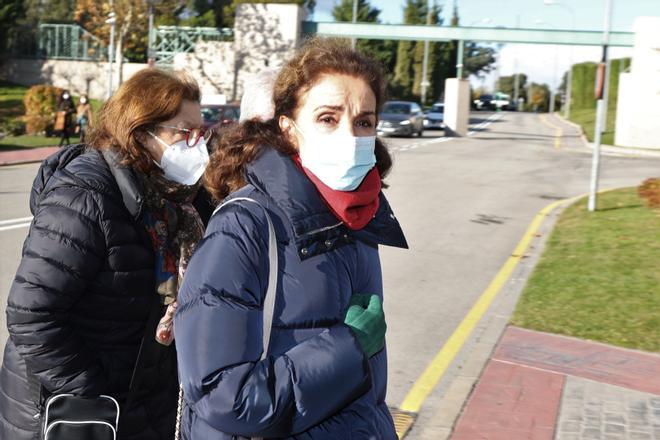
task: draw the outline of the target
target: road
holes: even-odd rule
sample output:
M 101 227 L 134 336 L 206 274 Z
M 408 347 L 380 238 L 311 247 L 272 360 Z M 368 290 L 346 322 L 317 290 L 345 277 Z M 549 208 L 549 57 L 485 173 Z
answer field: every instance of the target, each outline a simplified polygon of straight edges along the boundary
M 411 387 L 504 263 L 536 213 L 551 201 L 572 197 L 588 191 L 591 157 L 580 145 L 575 132 L 563 131 L 564 136 L 556 140 L 556 130 L 537 114 L 497 113 L 473 113 L 471 136 L 463 138 L 444 138 L 442 132 L 426 131 L 423 138 L 391 138 L 385 139 L 394 156 L 394 169 L 387 180 L 390 186 L 386 193 L 407 235 L 411 250 L 382 248 L 382 259 L 386 299 L 385 307 L 388 324 L 389 376 L 388 405 L 398 407 Z M 0 168 L 1 221 L 29 216 L 28 201 L 30 185 L 38 165 L 26 165 Z M 660 160 L 609 156 L 602 159 L 601 188 L 638 185 L 644 178 L 660 174 Z M 5 230 L 0 225 L 0 303 L 4 305 L 10 282 L 19 262 L 21 246 L 27 231 L 27 227 Z M 429 438 L 423 427 L 416 425 L 408 438 Z M 3 312 L 0 316 L 0 339 L 7 337 Z M 437 410 L 430 399 L 421 412 L 432 414 Z

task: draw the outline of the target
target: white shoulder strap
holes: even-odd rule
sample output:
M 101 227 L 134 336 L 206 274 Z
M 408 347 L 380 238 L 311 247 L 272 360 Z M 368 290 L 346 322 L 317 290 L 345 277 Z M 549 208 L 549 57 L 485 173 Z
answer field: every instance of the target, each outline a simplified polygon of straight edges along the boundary
M 253 203 L 260 207 L 267 219 L 269 235 L 268 244 L 269 268 L 268 286 L 263 306 L 263 348 L 261 358 L 262 361 L 267 354 L 270 341 L 274 311 L 277 288 L 278 272 L 278 255 L 276 235 L 272 221 L 266 209 L 258 202 L 250 198 L 244 197 L 238 197 L 226 201 L 215 210 L 214 214 L 227 205 L 241 201 Z
M 225 202 L 216 209 L 213 214 L 217 212 L 225 206 L 232 203 L 243 201 L 253 203 L 259 206 L 265 214 L 268 223 L 269 237 L 268 244 L 269 266 L 269 271 L 268 286 L 263 306 L 263 348 L 260 360 L 263 360 L 267 354 L 270 341 L 274 311 L 278 276 L 278 259 L 277 242 L 274 227 L 271 219 L 265 208 L 255 200 L 248 198 L 238 197 Z M 180 427 L 183 405 L 183 388 L 181 384 L 180 387 L 175 428 L 175 440 L 180 440 Z M 264 440 L 260 437 L 252 437 L 251 440 Z

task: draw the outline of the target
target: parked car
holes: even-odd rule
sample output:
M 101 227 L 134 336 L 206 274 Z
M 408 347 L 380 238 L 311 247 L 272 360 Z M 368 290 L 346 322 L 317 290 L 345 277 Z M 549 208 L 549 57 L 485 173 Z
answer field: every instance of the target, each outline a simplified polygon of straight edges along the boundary
M 481 96 L 473 101 L 474 107 L 477 110 L 495 110 L 493 100 L 493 96 L 489 94 L 482 94 Z
M 497 92 L 494 95 L 486 94 L 481 95 L 479 98 L 473 101 L 474 107 L 477 110 L 508 110 L 512 107 L 511 102 L 510 96 L 508 94 Z
M 378 135 L 396 135 L 411 136 L 415 134 L 421 137 L 424 130 L 424 117 L 420 105 L 414 102 L 402 101 L 389 101 L 384 104 L 379 117 L 379 121 L 377 129 Z
M 231 125 L 239 121 L 240 113 L 240 106 L 235 104 L 205 104 L 201 106 L 201 110 L 204 127 L 207 130 L 219 124 L 221 127 Z
M 444 102 L 437 102 L 425 113 L 424 122 L 424 129 L 444 129 Z

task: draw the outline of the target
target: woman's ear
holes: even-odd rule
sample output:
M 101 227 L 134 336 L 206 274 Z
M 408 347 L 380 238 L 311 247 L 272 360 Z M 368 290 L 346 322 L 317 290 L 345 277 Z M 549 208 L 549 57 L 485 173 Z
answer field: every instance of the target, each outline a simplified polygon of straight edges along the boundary
M 292 120 L 288 117 L 280 114 L 278 121 L 279 126 L 281 131 L 286 138 L 290 142 L 298 149 L 298 140 L 295 134 L 294 126 Z

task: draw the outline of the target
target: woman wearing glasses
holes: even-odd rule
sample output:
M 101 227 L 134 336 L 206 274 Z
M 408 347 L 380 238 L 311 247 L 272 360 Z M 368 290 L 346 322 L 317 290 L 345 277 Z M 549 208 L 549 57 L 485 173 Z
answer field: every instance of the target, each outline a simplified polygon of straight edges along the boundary
M 175 350 L 171 344 L 169 321 L 187 262 L 203 232 L 204 223 L 195 204 L 200 201 L 200 180 L 208 161 L 200 111 L 200 90 L 194 81 L 178 74 L 149 69 L 139 72 L 124 83 L 102 109 L 88 145 L 63 149 L 46 160 L 35 178 L 30 201 L 34 219 L 24 246 L 22 259 L 10 291 L 7 308 L 7 321 L 10 337 L 6 345 L 0 379 L 0 439 L 20 440 L 37 438 L 47 398 L 64 393 L 92 397 L 109 394 L 120 404 L 119 439 L 161 440 L 173 438 L 178 387 Z

